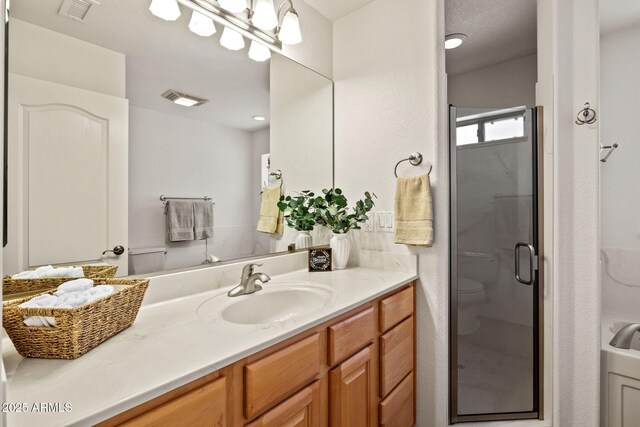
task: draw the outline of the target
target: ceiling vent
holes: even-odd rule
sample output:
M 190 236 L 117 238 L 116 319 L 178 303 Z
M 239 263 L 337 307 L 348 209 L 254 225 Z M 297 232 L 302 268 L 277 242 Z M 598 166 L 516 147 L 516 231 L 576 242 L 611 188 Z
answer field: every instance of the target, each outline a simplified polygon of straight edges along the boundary
M 210 100 L 202 98 L 195 96 L 186 94 L 173 90 L 168 90 L 162 94 L 162 98 L 163 97 L 179 105 L 189 107 L 198 106 L 204 104 Z
M 83 22 L 86 16 L 90 9 L 94 5 L 100 5 L 99 1 L 95 0 L 64 0 L 59 10 L 58 14 L 67 18 L 73 20 L 77 22 Z

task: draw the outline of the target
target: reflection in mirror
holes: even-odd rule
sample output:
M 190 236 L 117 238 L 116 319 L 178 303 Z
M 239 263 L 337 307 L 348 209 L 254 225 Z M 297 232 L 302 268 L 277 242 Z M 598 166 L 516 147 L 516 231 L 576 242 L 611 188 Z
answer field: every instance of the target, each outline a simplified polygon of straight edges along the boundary
M 537 25 L 535 0 L 446 0 L 446 65 L 450 111 L 451 201 L 451 348 L 450 402 L 452 422 L 538 418 L 540 405 L 539 390 L 539 293 L 535 270 L 530 269 L 526 250 L 537 251 L 537 167 L 536 100 L 535 88 L 537 77 Z
M 333 186 L 333 81 L 274 52 L 270 60 L 259 62 L 248 58 L 266 59 L 260 52 L 232 51 L 220 46 L 221 24 L 211 37 L 200 36 L 189 30 L 191 11 L 180 5 L 183 12 L 176 21 L 165 21 L 150 14 L 148 1 L 95 3 L 81 22 L 58 14 L 63 1 L 20 0 L 12 3 L 9 34 L 8 142 L 9 146 L 8 241 L 4 258 L 4 274 L 13 274 L 47 264 L 74 265 L 105 263 L 118 265 L 117 275 L 145 274 L 172 269 L 187 268 L 284 251 L 296 236 L 289 230 L 282 234 L 257 232 L 263 187 L 275 183 L 288 193 L 311 189 L 316 191 Z M 318 234 L 315 244 L 329 243 Z M 281 171 L 281 179 L 276 181 L 275 170 Z

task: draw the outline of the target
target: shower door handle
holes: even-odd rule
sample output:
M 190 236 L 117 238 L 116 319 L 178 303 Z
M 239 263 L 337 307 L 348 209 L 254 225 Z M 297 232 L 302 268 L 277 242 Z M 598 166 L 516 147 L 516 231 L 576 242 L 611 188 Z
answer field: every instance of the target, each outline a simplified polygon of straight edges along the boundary
M 535 252 L 535 248 L 530 243 L 518 242 L 515 247 L 515 277 L 517 281 L 521 283 L 529 286 L 535 284 L 535 272 L 537 269 L 537 257 Z M 520 275 L 520 248 L 524 247 L 529 250 L 529 254 L 530 276 L 529 280 L 524 280 Z

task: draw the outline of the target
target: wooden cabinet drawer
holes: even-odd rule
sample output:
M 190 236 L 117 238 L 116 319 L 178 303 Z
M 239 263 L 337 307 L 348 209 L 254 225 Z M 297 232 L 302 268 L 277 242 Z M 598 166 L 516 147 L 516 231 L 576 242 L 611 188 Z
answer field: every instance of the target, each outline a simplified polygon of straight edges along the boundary
M 289 426 L 320 427 L 320 418 L 321 404 L 319 383 L 315 382 L 266 413 L 255 421 L 247 425 L 247 427 L 276 427 Z
M 302 387 L 318 375 L 320 367 L 320 334 L 315 334 L 244 367 L 244 413 L 246 418 L 251 418 L 292 392 Z
M 410 427 L 414 425 L 414 384 L 413 373 L 409 373 L 402 381 L 397 388 L 390 393 L 388 397 L 379 404 L 379 418 L 381 427 Z
M 408 316 L 413 314 L 414 300 L 414 287 L 412 286 L 408 288 L 382 300 L 380 303 L 380 311 L 379 322 L 380 331 L 386 331 L 397 324 Z
M 226 378 L 221 378 L 195 389 L 166 403 L 127 421 L 119 425 L 132 427 L 155 426 L 174 426 L 178 425 L 201 426 L 223 427 L 227 425 Z
M 343 360 L 368 344 L 374 339 L 374 317 L 373 308 L 369 308 L 328 328 L 328 355 L 329 365 L 332 366 Z
M 384 398 L 407 374 L 413 370 L 414 360 L 414 340 L 413 317 L 410 317 L 385 334 L 380 337 L 380 396 Z

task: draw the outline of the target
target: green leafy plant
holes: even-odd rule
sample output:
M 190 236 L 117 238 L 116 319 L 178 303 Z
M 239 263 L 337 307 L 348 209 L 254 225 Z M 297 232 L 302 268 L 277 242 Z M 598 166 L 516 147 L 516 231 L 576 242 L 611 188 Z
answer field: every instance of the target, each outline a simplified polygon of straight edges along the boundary
M 312 231 L 316 223 L 316 209 L 314 193 L 310 191 L 302 191 L 298 196 L 281 196 L 277 207 L 284 213 L 284 218 L 288 226 L 293 228 L 298 231 Z
M 353 208 L 349 209 L 347 199 L 340 188 L 323 189 L 323 196 L 318 196 L 313 199 L 313 205 L 317 223 L 327 227 L 333 232 L 337 234 L 343 234 L 353 229 L 360 229 L 360 223 L 369 219 L 367 215 L 373 208 L 375 204 L 373 198 L 377 196 L 368 192 L 364 192 L 365 198 L 362 200 L 358 200 Z

